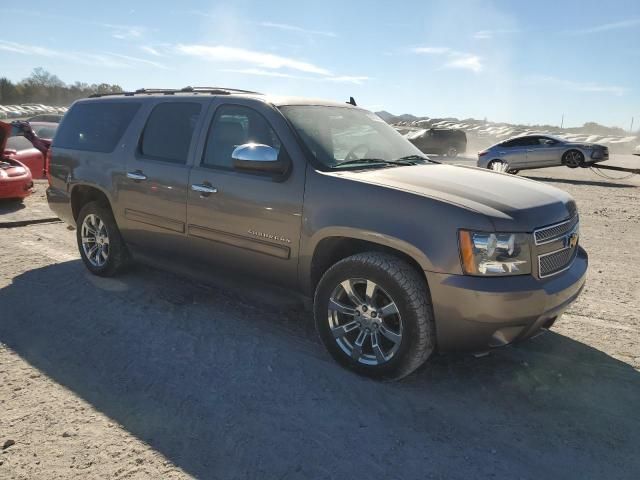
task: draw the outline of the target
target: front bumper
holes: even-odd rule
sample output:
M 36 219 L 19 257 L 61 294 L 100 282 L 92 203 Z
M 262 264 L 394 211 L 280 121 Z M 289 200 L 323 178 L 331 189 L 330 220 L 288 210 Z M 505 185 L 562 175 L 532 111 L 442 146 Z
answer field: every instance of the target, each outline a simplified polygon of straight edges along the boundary
M 503 277 L 479 277 L 425 272 L 430 288 L 436 325 L 438 349 L 442 351 L 480 351 L 488 348 L 501 346 L 531 337 L 541 329 L 551 325 L 579 295 L 585 283 L 589 257 L 580 246 L 576 256 L 570 268 L 554 276 L 540 280 L 531 275 Z
M 0 180 L 0 199 L 10 199 L 14 198 L 19 199 L 25 198 L 33 193 L 33 182 L 30 176 L 18 177 L 8 178 Z

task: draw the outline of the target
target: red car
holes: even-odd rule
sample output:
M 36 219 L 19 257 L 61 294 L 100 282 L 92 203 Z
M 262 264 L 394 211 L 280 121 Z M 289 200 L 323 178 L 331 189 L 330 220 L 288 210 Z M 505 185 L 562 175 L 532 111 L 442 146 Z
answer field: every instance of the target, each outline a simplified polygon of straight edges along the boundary
M 25 198 L 33 192 L 33 184 L 32 175 L 29 169 L 24 164 L 8 155 L 4 154 L 7 141 L 11 135 L 13 130 L 12 125 L 0 122 L 0 152 L 3 152 L 0 158 L 0 199 L 14 198 L 21 199 Z
M 47 122 L 30 122 L 27 127 L 26 122 L 21 122 L 18 128 L 14 122 L 12 132 L 3 149 L 4 156 L 17 160 L 27 166 L 31 172 L 33 179 L 41 179 L 46 178 L 45 173 L 45 165 L 46 151 L 50 145 L 58 125 L 57 123 Z M 32 132 L 30 137 L 27 132 Z M 6 124 L 10 128 L 13 126 Z M 24 133 L 26 128 L 27 134 Z

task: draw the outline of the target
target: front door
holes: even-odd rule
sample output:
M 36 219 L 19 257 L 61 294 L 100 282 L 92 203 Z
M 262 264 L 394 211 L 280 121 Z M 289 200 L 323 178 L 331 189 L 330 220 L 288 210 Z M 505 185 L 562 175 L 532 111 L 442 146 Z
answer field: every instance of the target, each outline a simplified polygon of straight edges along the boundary
M 183 247 L 186 240 L 186 209 L 190 164 L 189 159 L 195 147 L 195 134 L 198 130 L 206 105 L 199 101 L 182 98 L 160 101 L 152 107 L 137 146 L 126 159 L 126 174 L 119 186 L 119 201 L 123 223 L 121 230 L 126 241 L 134 246 L 142 247 L 153 250 L 174 250 Z
M 297 262 L 301 227 L 305 172 L 304 165 L 291 163 L 287 178 L 274 178 L 267 175 L 238 171 L 233 168 L 232 153 L 237 146 L 248 143 L 266 144 L 279 151 L 280 161 L 293 162 L 288 152 L 292 146 L 297 153 L 297 145 L 291 145 L 293 138 L 281 116 L 269 107 L 262 107 L 260 112 L 238 100 L 234 104 L 226 103 L 219 105 L 215 110 L 205 138 L 201 142 L 200 157 L 190 174 L 188 197 L 187 226 L 191 254 L 234 272 L 249 272 L 254 276 L 286 286 L 295 286 L 297 279 Z
M 561 156 L 561 146 L 559 142 L 553 139 L 545 137 L 535 137 L 535 143 L 527 148 L 527 163 L 532 166 L 541 167 L 556 165 L 560 164 L 559 160 Z

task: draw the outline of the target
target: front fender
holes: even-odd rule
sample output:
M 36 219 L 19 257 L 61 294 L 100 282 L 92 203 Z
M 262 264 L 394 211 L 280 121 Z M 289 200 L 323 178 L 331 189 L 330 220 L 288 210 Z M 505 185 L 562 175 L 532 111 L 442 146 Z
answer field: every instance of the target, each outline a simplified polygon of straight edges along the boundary
M 299 273 L 300 283 L 305 287 L 310 285 L 314 252 L 322 240 L 334 237 L 340 237 L 366 241 L 394 249 L 412 258 L 423 270 L 443 273 L 460 274 L 461 270 L 458 248 L 458 229 L 465 228 L 484 231 L 493 229 L 491 222 L 484 216 L 456 204 L 410 192 L 348 178 L 344 176 L 327 174 L 310 170 L 307 175 L 300 252 Z

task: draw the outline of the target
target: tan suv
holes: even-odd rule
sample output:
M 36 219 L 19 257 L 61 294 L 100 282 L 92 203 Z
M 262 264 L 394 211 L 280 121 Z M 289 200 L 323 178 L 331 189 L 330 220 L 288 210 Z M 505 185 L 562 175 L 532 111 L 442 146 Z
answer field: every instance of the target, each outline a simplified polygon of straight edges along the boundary
M 400 378 L 424 363 L 434 351 L 483 350 L 524 339 L 553 324 L 584 287 L 588 256 L 578 244 L 578 216 L 574 200 L 566 193 L 548 185 L 482 169 L 444 165 L 430 160 L 378 116 L 355 105 L 306 99 L 272 97 L 244 91 L 214 88 L 177 90 L 147 90 L 76 101 L 62 121 L 52 146 L 48 198 L 52 210 L 76 227 L 79 251 L 88 269 L 96 275 L 115 275 L 133 258 L 155 256 L 178 262 L 193 260 L 213 267 L 221 276 L 228 270 L 282 285 L 313 297 L 316 327 L 329 352 L 340 363 L 363 374 L 385 378 Z

